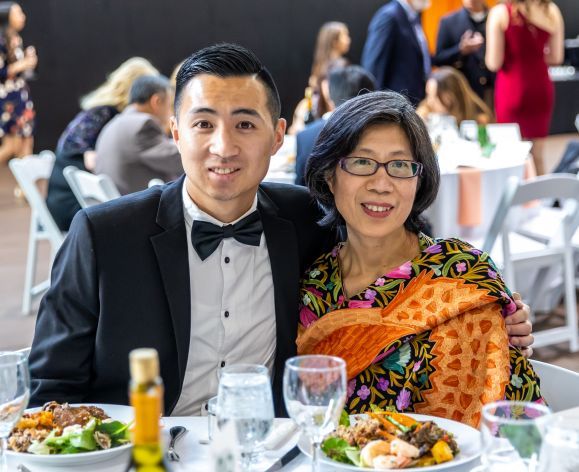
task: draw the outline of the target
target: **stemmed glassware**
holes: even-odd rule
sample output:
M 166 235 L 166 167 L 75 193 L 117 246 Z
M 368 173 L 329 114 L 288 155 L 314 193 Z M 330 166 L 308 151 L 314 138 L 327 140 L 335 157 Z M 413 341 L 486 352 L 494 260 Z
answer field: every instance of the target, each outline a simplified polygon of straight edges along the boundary
M 242 470 L 249 470 L 252 464 L 258 461 L 263 448 L 263 444 L 273 425 L 274 414 L 271 384 L 267 368 L 263 365 L 249 364 L 230 365 L 222 370 L 218 389 L 217 410 L 217 420 L 219 428 L 229 422 L 234 423 L 241 451 L 241 464 Z
M 27 358 L 23 353 L 15 352 L 0 352 L 0 467 L 1 472 L 7 472 L 6 450 L 7 444 L 7 439 L 14 426 L 19 420 L 28 403 L 30 391 L 30 381 Z
M 539 470 L 539 463 L 544 433 L 551 418 L 549 408 L 542 404 L 518 401 L 498 401 L 484 406 L 482 410 L 481 432 L 483 449 L 481 458 L 482 470 L 496 472 L 534 472 Z
M 289 415 L 310 440 L 312 451 L 312 471 L 317 472 L 319 468 L 320 445 L 325 435 L 332 431 L 338 424 L 340 415 L 346 400 L 346 363 L 342 358 L 322 355 L 308 355 L 290 358 L 286 362 L 283 381 L 284 400 Z

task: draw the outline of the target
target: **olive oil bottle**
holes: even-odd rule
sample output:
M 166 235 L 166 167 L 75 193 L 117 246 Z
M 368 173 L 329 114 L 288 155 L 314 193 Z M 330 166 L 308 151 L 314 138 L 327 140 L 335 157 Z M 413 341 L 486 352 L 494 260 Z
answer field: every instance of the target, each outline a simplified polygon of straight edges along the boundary
M 162 414 L 163 396 L 163 384 L 159 374 L 159 363 L 158 354 L 155 349 L 142 348 L 131 351 L 129 356 L 131 380 L 129 390 L 130 402 L 134 409 L 134 423 L 132 433 L 133 450 L 131 464 L 127 470 L 137 472 L 161 472 L 170 470 L 165 461 L 161 442 L 160 419 Z

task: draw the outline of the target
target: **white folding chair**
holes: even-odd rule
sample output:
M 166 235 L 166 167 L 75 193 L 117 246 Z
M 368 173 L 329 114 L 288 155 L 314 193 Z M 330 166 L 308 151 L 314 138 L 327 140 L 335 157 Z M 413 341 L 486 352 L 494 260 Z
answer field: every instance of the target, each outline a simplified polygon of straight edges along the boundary
M 521 141 L 521 135 L 519 125 L 516 123 L 495 123 L 486 125 L 487 132 L 489 139 L 492 143 L 497 144 L 507 142 L 517 142 Z
M 162 179 L 158 178 L 152 178 L 148 183 L 148 188 L 159 185 L 164 185 L 165 183 Z
M 121 196 L 116 186 L 109 176 L 102 174 L 96 175 L 73 166 L 67 166 L 63 171 L 64 176 L 81 207 L 85 208 L 99 203 L 103 203 Z
M 569 340 L 571 351 L 576 352 L 579 348 L 579 340 L 575 280 L 574 250 L 572 246 L 572 238 L 579 224 L 579 180 L 570 174 L 550 174 L 520 184 L 516 177 L 509 180 L 483 245 L 483 250 L 490 253 L 493 258 L 502 269 L 504 278 L 509 288 L 519 291 L 532 308 L 536 302 L 549 295 L 550 281 L 554 280 L 553 273 L 557 272 L 562 274 L 565 298 L 566 326 L 542 330 L 535 333 L 535 348 Z M 542 242 L 517 233 L 520 217 L 527 209 L 521 207 L 526 203 L 541 199 L 558 199 L 562 204 L 563 216 L 559 228 L 549 240 Z M 500 234 L 501 244 L 495 245 Z
M 9 166 L 25 196 L 31 208 L 31 215 L 26 268 L 22 309 L 23 314 L 29 314 L 33 299 L 46 291 L 50 284 L 50 278 L 36 285 L 34 283 L 36 273 L 38 242 L 44 240 L 48 240 L 51 246 L 50 266 L 58 249 L 64 240 L 64 236 L 54 221 L 37 186 L 37 181 L 49 178 L 54 164 L 55 156 L 51 151 L 43 151 L 38 155 L 33 155 L 18 159 L 13 159 L 9 162 Z
M 579 406 L 579 373 L 554 365 L 534 360 L 530 360 L 531 364 L 540 381 L 541 394 L 548 404 L 551 409 L 555 412 L 560 411 Z

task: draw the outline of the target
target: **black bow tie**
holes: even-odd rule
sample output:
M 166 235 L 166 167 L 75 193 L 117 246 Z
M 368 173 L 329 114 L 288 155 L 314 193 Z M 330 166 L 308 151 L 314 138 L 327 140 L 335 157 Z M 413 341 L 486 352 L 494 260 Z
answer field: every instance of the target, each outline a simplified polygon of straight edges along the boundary
M 238 222 L 232 225 L 219 226 L 208 222 L 195 220 L 193 223 L 191 237 L 193 247 L 203 261 L 213 253 L 223 239 L 232 237 L 240 243 L 255 246 L 259 246 L 263 229 L 261 220 L 258 212 L 255 211 Z

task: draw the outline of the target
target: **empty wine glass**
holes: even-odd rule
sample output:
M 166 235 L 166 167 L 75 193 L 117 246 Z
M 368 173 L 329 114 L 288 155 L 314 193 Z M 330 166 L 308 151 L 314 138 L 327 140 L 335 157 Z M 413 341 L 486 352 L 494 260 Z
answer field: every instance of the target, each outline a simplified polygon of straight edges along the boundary
M 15 425 L 19 420 L 28 403 L 30 388 L 30 382 L 27 358 L 24 354 L 17 352 L 0 352 L 0 462 L 1 472 L 7 472 L 6 454 L 7 438 Z
M 481 460 L 484 470 L 495 472 L 534 472 L 538 470 L 540 455 L 544 433 L 550 419 L 550 409 L 544 405 L 530 402 L 514 401 L 498 401 L 484 406 L 482 410 L 481 433 L 483 449 Z
M 274 414 L 271 384 L 267 368 L 263 365 L 249 364 L 240 364 L 222 368 L 218 390 L 217 411 L 217 421 L 219 429 L 227 422 L 234 422 L 241 453 L 241 466 L 243 470 L 249 470 L 254 462 L 258 461 L 263 449 L 263 444 L 273 425 Z
M 289 415 L 310 440 L 312 451 L 312 471 L 317 472 L 319 468 L 320 445 L 325 435 L 332 431 L 338 424 L 340 415 L 346 401 L 346 363 L 342 358 L 322 355 L 309 355 L 290 358 L 286 362 L 283 381 L 284 400 Z

